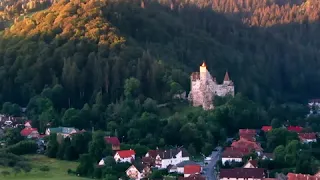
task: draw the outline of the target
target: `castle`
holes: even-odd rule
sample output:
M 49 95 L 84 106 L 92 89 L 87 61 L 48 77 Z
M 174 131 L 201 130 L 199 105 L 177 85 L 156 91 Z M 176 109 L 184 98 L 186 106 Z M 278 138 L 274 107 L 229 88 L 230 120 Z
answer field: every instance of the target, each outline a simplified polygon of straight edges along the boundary
M 200 67 L 200 72 L 193 72 L 191 75 L 191 90 L 188 96 L 189 101 L 191 101 L 194 107 L 195 106 L 201 106 L 205 110 L 212 109 L 214 108 L 213 104 L 214 98 L 214 96 L 223 96 L 230 95 L 234 96 L 234 85 L 232 81 L 231 81 L 229 77 L 228 72 L 226 72 L 224 79 L 223 84 L 218 84 L 215 77 L 212 77 L 206 67 L 206 63 L 203 63 Z

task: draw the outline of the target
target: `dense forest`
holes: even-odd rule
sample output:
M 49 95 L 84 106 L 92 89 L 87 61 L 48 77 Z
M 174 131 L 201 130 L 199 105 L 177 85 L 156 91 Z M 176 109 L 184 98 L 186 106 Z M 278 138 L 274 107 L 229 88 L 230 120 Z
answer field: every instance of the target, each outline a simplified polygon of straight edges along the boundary
M 9 101 L 25 106 L 34 95 L 41 93 L 44 88 L 52 88 L 56 85 L 61 85 L 64 96 L 61 103 L 65 107 L 82 107 L 84 103 L 93 101 L 97 93 L 101 92 L 105 103 L 115 102 L 123 97 L 123 90 L 124 80 L 132 76 L 137 78 L 141 83 L 141 95 L 151 97 L 160 102 L 165 102 L 171 99 L 174 93 L 189 89 L 189 73 L 197 69 L 202 61 L 206 61 L 212 74 L 220 80 L 227 69 L 236 85 L 236 91 L 260 103 L 267 104 L 274 102 L 295 101 L 305 101 L 309 98 L 317 97 L 320 88 L 319 71 L 319 52 L 317 48 L 317 38 L 306 33 L 305 26 L 311 25 L 312 21 L 304 21 L 305 25 L 299 25 L 299 31 L 295 28 L 275 27 L 271 32 L 261 28 L 249 27 L 234 18 L 227 18 L 221 14 L 214 12 L 208 3 L 200 2 L 166 1 L 81 1 L 70 1 L 62 0 L 52 6 L 48 9 L 35 14 L 30 18 L 19 21 L 3 32 L 0 41 L 0 59 L 1 71 L 0 75 L 2 102 Z M 265 1 L 265 5 L 252 0 L 242 4 L 244 14 L 251 12 L 261 6 L 266 10 L 270 6 L 288 7 L 293 8 L 297 6 L 292 2 L 285 4 Z M 220 1 L 211 1 L 221 7 L 222 13 L 227 10 L 235 11 L 232 1 Z M 298 16 L 292 16 L 292 22 L 298 21 Z M 278 28 L 280 33 L 271 33 Z M 265 18 L 273 22 L 273 18 Z

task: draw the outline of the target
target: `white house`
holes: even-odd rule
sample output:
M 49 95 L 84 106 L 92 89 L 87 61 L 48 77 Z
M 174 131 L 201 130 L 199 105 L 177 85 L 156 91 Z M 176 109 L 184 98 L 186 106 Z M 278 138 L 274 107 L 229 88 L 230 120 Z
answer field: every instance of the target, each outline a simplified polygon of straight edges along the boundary
M 228 148 L 230 149 L 226 149 L 222 154 L 222 158 L 221 160 L 223 165 L 225 165 L 226 162 L 242 162 L 242 157 L 245 155 L 247 155 L 239 150 L 234 149 L 232 148 Z
M 220 180 L 263 180 L 265 176 L 264 169 L 262 168 L 236 168 L 232 169 L 222 169 L 220 170 L 220 174 L 219 176 Z
M 144 166 L 144 165 L 140 163 L 136 163 L 135 165 L 131 165 L 126 171 L 126 175 L 131 179 L 139 180 L 143 178 L 147 177 L 151 174 L 151 170 L 149 166 Z
M 131 150 L 125 150 L 117 151 L 115 155 L 114 156 L 114 160 L 117 162 L 123 163 L 125 162 L 132 163 L 135 159 L 135 151 L 130 149 Z
M 174 148 L 176 149 L 163 150 L 165 151 L 157 150 L 152 150 L 148 152 L 145 156 L 154 158 L 155 163 L 155 167 L 162 169 L 164 169 L 168 167 L 170 165 L 176 165 L 184 161 L 188 161 L 190 158 L 188 152 L 183 148 Z
M 310 143 L 315 142 L 317 141 L 317 137 L 316 133 L 299 133 L 298 136 L 299 134 L 299 138 L 302 143 Z

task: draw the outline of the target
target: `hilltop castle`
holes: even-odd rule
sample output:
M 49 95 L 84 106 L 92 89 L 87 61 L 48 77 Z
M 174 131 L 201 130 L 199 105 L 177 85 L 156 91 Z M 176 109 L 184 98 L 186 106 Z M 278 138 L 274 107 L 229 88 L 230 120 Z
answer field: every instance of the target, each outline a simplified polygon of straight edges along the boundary
M 223 84 L 217 84 L 216 78 L 211 76 L 209 72 L 206 67 L 205 63 L 203 63 L 200 67 L 200 72 L 193 72 L 191 75 L 191 90 L 188 96 L 189 101 L 191 101 L 194 107 L 195 106 L 202 106 L 202 108 L 206 110 L 214 108 L 213 104 L 214 98 L 215 95 L 220 96 L 225 96 L 230 94 L 230 95 L 234 96 L 234 85 L 232 81 L 231 81 L 229 77 L 228 72 L 226 72 L 224 79 Z

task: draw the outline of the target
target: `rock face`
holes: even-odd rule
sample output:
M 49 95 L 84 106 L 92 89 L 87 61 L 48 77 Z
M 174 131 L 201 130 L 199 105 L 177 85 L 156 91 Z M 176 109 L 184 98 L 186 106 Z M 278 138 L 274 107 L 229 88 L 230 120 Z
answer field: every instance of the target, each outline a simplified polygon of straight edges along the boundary
M 195 106 L 201 106 L 205 110 L 212 109 L 214 108 L 213 104 L 214 98 L 215 95 L 219 96 L 223 96 L 230 95 L 234 96 L 234 85 L 232 81 L 231 81 L 229 77 L 228 72 L 226 72 L 224 79 L 223 84 L 217 84 L 216 79 L 215 77 L 212 77 L 206 67 L 206 63 L 203 63 L 200 67 L 200 72 L 193 72 L 190 77 L 191 81 L 191 90 L 188 96 L 189 101 L 191 101 L 194 107 Z

